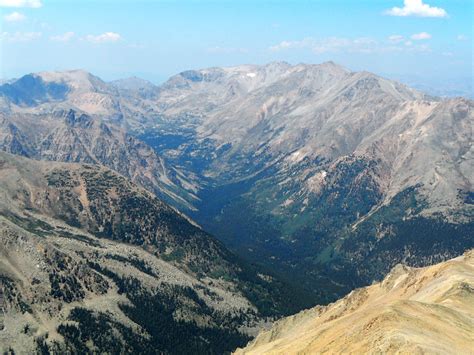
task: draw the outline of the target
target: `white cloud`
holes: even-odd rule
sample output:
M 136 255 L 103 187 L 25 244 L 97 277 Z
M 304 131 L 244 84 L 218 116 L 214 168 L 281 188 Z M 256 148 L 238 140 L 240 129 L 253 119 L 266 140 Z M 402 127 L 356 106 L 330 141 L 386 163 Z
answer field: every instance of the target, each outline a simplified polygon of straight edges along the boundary
M 332 52 L 338 52 L 345 51 L 350 52 L 369 53 L 374 51 L 377 43 L 374 39 L 364 37 L 352 39 L 336 37 L 332 37 L 321 39 L 316 39 L 309 37 L 302 40 L 296 41 L 283 41 L 276 45 L 270 47 L 269 49 L 274 52 L 292 49 L 309 49 L 317 54 Z
M 389 41 L 393 43 L 399 43 L 403 41 L 404 40 L 404 36 L 400 35 L 392 35 L 388 37 Z
M 388 41 L 379 42 L 371 38 L 364 37 L 352 39 L 348 38 L 332 37 L 320 39 L 309 37 L 302 40 L 294 41 L 283 41 L 273 46 L 269 47 L 269 50 L 275 52 L 293 50 L 309 50 L 316 54 L 329 53 L 359 53 L 366 54 L 400 52 L 430 52 L 431 48 L 425 44 L 415 44 L 409 40 L 405 40 L 403 36 L 399 35 L 393 35 L 388 37 Z
M 422 33 L 413 34 L 410 38 L 413 40 L 424 40 L 431 39 L 432 37 L 429 33 L 425 32 L 420 32 Z
M 17 32 L 13 33 L 7 32 L 3 32 L 1 33 L 0 34 L 0 41 L 11 42 L 11 43 L 20 42 L 27 42 L 38 39 L 42 36 L 42 32 Z
M 465 35 L 461 34 L 457 36 L 457 40 L 460 41 L 465 41 L 469 39 L 470 38 Z
M 98 35 L 86 35 L 84 39 L 89 42 L 99 44 L 99 43 L 114 42 L 120 41 L 122 37 L 118 33 L 112 32 L 105 32 L 105 33 Z
M 404 17 L 408 16 L 429 17 L 447 17 L 447 12 L 443 8 L 435 7 L 423 3 L 423 0 L 404 0 L 404 7 L 394 7 L 386 11 L 386 14 L 393 16 L 402 16 Z
M 67 42 L 71 40 L 75 35 L 75 33 L 73 32 L 67 32 L 61 35 L 52 36 L 51 35 L 50 40 L 58 42 Z
M 25 7 L 34 8 L 38 8 L 42 7 L 42 1 L 40 0 L 0 0 L 0 7 L 14 7 L 18 8 Z
M 4 18 L 5 21 L 10 22 L 18 22 L 22 21 L 26 19 L 26 16 L 18 12 L 13 12 L 13 13 L 5 15 Z
M 269 49 L 272 51 L 278 51 L 296 47 L 300 46 L 301 41 L 283 41 L 278 44 L 270 47 Z

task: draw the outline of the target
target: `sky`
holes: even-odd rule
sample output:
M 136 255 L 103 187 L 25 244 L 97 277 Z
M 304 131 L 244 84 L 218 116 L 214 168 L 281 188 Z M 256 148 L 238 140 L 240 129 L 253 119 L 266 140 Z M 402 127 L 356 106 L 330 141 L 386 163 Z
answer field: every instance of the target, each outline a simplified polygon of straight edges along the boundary
M 473 8 L 471 0 L 244 0 L 199 1 L 195 0 L 128 0 L 62 0 L 0 0 L 0 78 L 14 78 L 31 72 L 74 69 L 85 69 L 107 80 L 131 76 L 138 76 L 158 83 L 183 70 L 215 66 L 226 66 L 242 64 L 263 64 L 273 61 L 286 61 L 290 63 L 317 63 L 332 60 L 353 70 L 365 70 L 392 77 L 448 82 L 458 80 L 472 82 L 473 34 Z

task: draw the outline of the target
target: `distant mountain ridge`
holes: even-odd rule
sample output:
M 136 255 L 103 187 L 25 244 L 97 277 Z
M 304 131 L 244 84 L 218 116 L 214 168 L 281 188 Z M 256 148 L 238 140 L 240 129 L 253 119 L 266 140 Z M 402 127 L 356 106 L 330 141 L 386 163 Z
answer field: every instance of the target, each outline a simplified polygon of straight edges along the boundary
M 300 280 L 326 301 L 357 286 L 381 277 L 397 262 L 423 265 L 453 257 L 474 246 L 474 209 L 472 203 L 474 169 L 472 139 L 474 120 L 473 101 L 464 98 L 442 99 L 429 96 L 400 84 L 367 72 L 352 72 L 331 62 L 316 65 L 273 63 L 267 65 L 204 69 L 179 74 L 163 84 L 157 100 L 162 110 L 162 121 L 156 123 L 155 134 L 151 128 L 141 138 L 157 149 L 171 164 L 198 175 L 197 185 L 198 206 L 192 216 L 208 230 L 219 236 L 230 246 L 247 257 L 294 276 L 294 269 L 302 272 Z M 169 147 L 162 142 L 173 136 Z

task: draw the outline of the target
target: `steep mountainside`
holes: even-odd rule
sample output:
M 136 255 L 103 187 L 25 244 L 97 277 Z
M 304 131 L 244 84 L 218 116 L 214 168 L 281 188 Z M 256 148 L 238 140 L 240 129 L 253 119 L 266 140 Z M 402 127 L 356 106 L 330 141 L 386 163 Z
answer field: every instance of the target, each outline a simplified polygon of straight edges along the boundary
M 288 354 L 337 353 L 392 354 L 471 354 L 474 341 L 474 251 L 469 251 L 463 256 L 429 267 L 417 269 L 399 265 L 380 283 L 354 291 L 344 298 L 325 307 L 316 307 L 276 322 L 270 330 L 263 332 L 243 350 L 238 350 L 235 354 Z
M 268 275 L 259 274 L 238 260 L 219 243 L 175 210 L 114 172 L 97 166 L 36 161 L 0 152 L 0 277 L 0 290 L 4 298 L 2 318 L 4 329 L 0 331 L 0 349 L 3 353 L 11 348 L 16 352 L 91 352 L 190 353 L 223 353 L 243 344 L 268 316 L 291 312 L 292 308 L 285 308 L 295 296 L 286 293 L 288 288 Z
M 433 198 L 454 198 L 446 195 L 445 180 L 452 181 L 456 188 L 469 189 L 469 177 L 474 172 L 467 162 L 471 159 L 470 142 L 472 132 L 472 101 L 460 99 L 442 101 L 434 100 L 404 86 L 365 72 L 352 73 L 332 63 L 291 66 L 279 62 L 262 67 L 243 67 L 202 70 L 191 76 L 187 71 L 164 84 L 158 101 L 163 108 L 163 114 L 169 118 L 195 115 L 194 120 L 187 119 L 189 126 L 194 122 L 194 136 L 191 142 L 166 152 L 172 160 L 178 154 L 177 163 L 187 159 L 203 161 L 202 174 L 212 178 L 215 183 L 222 184 L 251 177 L 265 169 L 279 164 L 292 169 L 305 162 L 321 161 L 334 162 L 352 155 L 368 160 L 378 160 L 380 175 L 377 182 L 381 191 L 389 199 L 405 189 L 421 183 L 433 185 L 425 195 L 435 191 Z M 435 166 L 443 167 L 461 164 L 460 171 L 434 171 Z M 239 87 L 234 94 L 227 93 L 233 87 Z M 433 158 L 440 161 L 431 165 Z
M 186 179 L 180 171 L 169 166 L 147 145 L 113 124 L 107 123 L 97 117 L 93 117 L 80 112 L 58 108 L 50 112 L 35 111 L 31 113 L 25 112 L 18 112 L 14 114 L 0 113 L 0 150 L 36 159 L 66 162 L 79 162 L 102 165 L 110 168 L 149 190 L 161 198 L 185 209 L 193 208 L 190 202 L 197 199 L 191 191 L 187 191 L 180 185 L 189 184 Z

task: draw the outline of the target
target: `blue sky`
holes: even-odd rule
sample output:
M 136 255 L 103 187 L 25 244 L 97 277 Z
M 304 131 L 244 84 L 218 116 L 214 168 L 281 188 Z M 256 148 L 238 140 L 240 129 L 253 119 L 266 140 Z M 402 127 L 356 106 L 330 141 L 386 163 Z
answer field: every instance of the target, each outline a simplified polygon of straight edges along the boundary
M 270 1 L 264 0 L 179 1 L 39 0 L 0 0 L 0 77 L 9 78 L 37 71 L 83 68 L 108 80 L 121 77 L 136 75 L 159 82 L 184 69 L 252 63 L 261 64 L 282 59 L 291 63 L 317 63 L 330 59 L 355 70 L 366 70 L 393 77 L 400 76 L 443 79 L 472 78 L 472 63 L 473 9 L 471 0 L 319 0 Z

